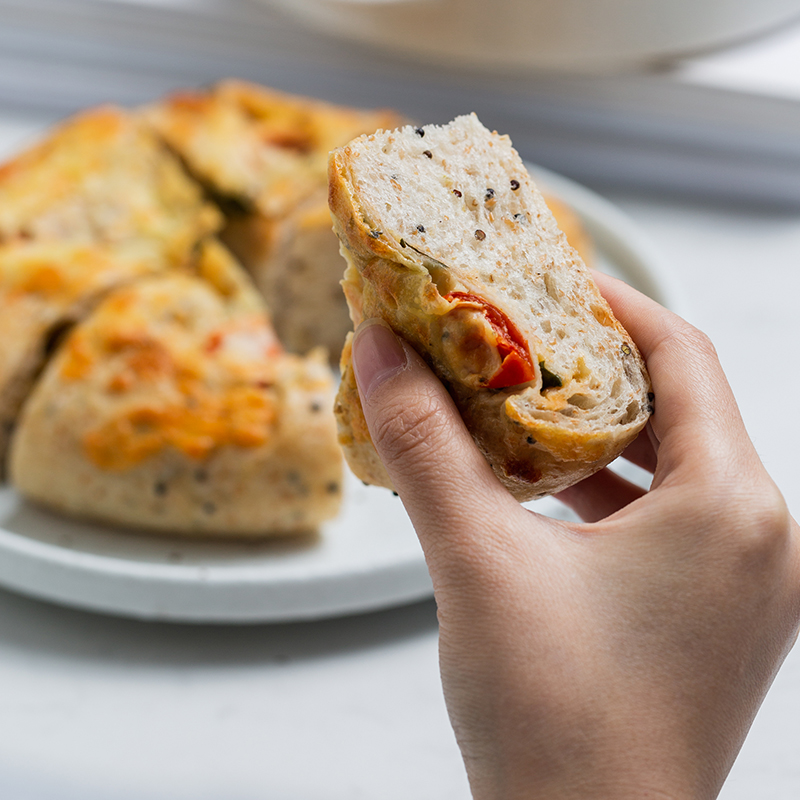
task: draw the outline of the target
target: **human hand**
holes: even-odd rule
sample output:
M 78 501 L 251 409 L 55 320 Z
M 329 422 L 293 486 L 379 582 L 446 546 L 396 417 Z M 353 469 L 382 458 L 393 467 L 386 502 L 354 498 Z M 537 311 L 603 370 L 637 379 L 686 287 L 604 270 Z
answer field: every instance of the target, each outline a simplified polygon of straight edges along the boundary
M 715 798 L 767 689 L 796 636 L 800 614 L 800 530 L 754 451 L 712 345 L 698 330 L 625 285 L 599 273 L 597 283 L 646 358 L 656 396 L 655 414 L 624 457 L 655 473 L 648 492 L 605 469 L 559 496 L 587 522 L 570 523 L 542 517 L 521 507 L 499 483 L 465 429 L 448 394 L 416 354 L 384 325 L 369 320 L 355 333 L 353 362 L 370 434 L 419 535 L 434 587 L 440 622 L 440 662 L 445 699 L 475 799 L 565 798 Z

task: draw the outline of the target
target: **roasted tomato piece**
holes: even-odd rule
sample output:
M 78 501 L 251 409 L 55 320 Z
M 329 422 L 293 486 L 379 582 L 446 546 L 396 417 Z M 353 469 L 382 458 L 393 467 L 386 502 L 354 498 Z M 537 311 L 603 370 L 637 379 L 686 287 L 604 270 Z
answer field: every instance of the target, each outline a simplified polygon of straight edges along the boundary
M 521 333 L 505 314 L 496 307 L 477 295 L 463 292 L 451 292 L 444 297 L 450 301 L 461 301 L 466 304 L 475 306 L 480 310 L 493 329 L 497 338 L 497 349 L 502 359 L 501 365 L 488 382 L 488 387 L 496 389 L 508 387 L 528 382 L 535 378 L 535 369 Z

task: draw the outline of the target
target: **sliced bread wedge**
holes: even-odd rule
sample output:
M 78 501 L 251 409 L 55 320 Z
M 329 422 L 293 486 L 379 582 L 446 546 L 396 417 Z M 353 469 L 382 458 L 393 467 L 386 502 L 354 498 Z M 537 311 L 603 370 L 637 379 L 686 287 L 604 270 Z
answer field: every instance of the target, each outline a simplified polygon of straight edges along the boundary
M 142 116 L 182 160 L 190 172 L 218 202 L 225 215 L 223 240 L 248 270 L 269 305 L 277 335 L 288 351 L 302 354 L 317 346 L 325 347 L 335 362 L 349 329 L 348 311 L 339 286 L 341 271 L 337 240 L 331 232 L 327 203 L 327 159 L 329 151 L 363 133 L 402 124 L 404 120 L 393 111 L 356 109 L 280 92 L 249 82 L 228 79 L 203 90 L 178 92 L 144 109 Z
M 407 127 L 358 138 L 332 153 L 329 161 L 330 207 L 347 266 L 343 284 L 354 326 L 366 318 L 381 317 L 420 353 L 449 390 L 472 435 L 502 483 L 521 501 L 557 492 L 599 470 L 618 456 L 646 424 L 654 400 L 642 356 L 592 281 L 591 274 L 559 228 L 509 139 L 485 128 L 473 114 L 443 126 Z M 340 441 L 353 472 L 370 484 L 392 485 L 370 441 L 346 345 L 342 361 L 343 377 L 336 405 Z
M 304 357 L 284 353 L 269 323 L 263 302 L 242 270 L 218 241 L 203 242 L 195 273 L 174 271 L 141 279 L 110 291 L 87 318 L 75 326 L 50 360 L 23 408 L 11 442 L 9 469 L 12 485 L 28 499 L 71 516 L 160 533 L 207 537 L 264 537 L 309 533 L 339 512 L 342 488 L 342 461 L 330 408 L 334 387 L 331 372 L 321 350 Z

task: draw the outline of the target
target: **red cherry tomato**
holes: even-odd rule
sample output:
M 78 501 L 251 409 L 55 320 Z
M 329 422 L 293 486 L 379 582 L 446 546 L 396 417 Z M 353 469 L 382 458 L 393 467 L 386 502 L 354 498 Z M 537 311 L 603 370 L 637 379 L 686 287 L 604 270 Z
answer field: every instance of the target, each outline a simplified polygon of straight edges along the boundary
M 461 299 L 465 303 L 477 305 L 493 329 L 497 337 L 497 348 L 502 360 L 501 365 L 488 382 L 488 387 L 496 389 L 508 387 L 532 381 L 535 376 L 535 369 L 521 333 L 503 312 L 479 296 L 463 292 L 453 292 L 446 295 L 445 299 L 452 301 Z

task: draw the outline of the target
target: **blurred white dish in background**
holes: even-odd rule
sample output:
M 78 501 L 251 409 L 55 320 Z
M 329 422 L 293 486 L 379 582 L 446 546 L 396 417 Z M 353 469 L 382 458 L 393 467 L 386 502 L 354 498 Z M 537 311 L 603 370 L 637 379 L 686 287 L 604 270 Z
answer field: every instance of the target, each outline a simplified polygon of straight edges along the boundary
M 465 66 L 512 67 L 588 71 L 629 67 L 726 44 L 763 32 L 800 14 L 798 0 L 263 0 L 282 7 L 321 30 L 371 44 L 392 52 L 422 56 L 429 61 Z

